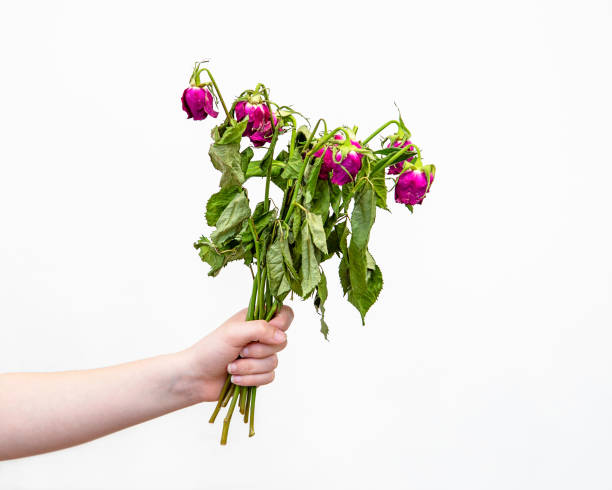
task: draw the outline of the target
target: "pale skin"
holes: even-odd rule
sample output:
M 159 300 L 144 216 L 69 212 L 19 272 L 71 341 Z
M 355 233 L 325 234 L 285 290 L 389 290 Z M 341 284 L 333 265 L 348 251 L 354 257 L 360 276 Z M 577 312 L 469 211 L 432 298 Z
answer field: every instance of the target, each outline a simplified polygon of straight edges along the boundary
M 228 371 L 232 376 L 232 382 L 242 386 L 259 386 L 272 382 L 278 362 L 276 354 L 286 346 L 286 332 L 293 318 L 293 311 L 284 305 L 279 313 L 269 322 L 261 320 L 245 321 L 246 310 L 240 311 L 194 345 L 182 351 L 104 368 L 88 370 L 47 373 L 14 373 L 0 374 L 0 460 L 18 458 L 61 449 L 83 443 L 188 406 L 207 401 L 216 401 Z

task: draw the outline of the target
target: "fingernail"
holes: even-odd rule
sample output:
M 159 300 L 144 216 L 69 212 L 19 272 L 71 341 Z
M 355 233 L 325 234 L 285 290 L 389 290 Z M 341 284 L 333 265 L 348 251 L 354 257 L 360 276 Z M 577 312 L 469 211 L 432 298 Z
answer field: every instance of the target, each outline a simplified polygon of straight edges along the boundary
M 242 377 L 240 376 L 232 376 L 231 379 L 231 381 L 235 384 L 239 383 L 242 379 Z
M 274 335 L 274 340 L 280 342 L 285 340 L 286 336 L 286 335 L 282 330 L 278 330 L 278 328 Z
M 243 357 L 247 357 L 248 355 L 248 349 L 249 351 L 248 347 L 244 347 L 246 348 L 243 348 L 240 355 Z
M 234 363 L 230 363 L 227 368 L 227 369 L 230 374 L 236 370 L 236 364 Z

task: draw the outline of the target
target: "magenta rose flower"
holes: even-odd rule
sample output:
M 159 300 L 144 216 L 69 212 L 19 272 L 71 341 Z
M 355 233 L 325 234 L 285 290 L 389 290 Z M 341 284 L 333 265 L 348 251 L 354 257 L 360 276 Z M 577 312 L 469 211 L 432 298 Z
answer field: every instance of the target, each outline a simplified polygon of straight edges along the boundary
M 395 188 L 395 198 L 396 202 L 404 204 L 413 205 L 422 203 L 426 193 L 429 192 L 426 173 L 422 170 L 418 169 L 419 170 L 410 170 L 400 175 Z M 430 181 L 429 186 L 430 188 L 434 178 L 433 171 L 430 175 Z
M 187 114 L 188 118 L 192 118 L 195 120 L 203 120 L 209 115 L 214 118 L 218 117 L 218 112 L 215 111 L 213 107 L 213 97 L 210 91 L 205 87 L 190 87 L 185 89 L 181 98 L 183 109 Z
M 317 150 L 313 156 L 318 157 L 324 156 L 319 174 L 319 179 L 328 180 L 331 173 L 331 182 L 338 185 L 342 185 L 352 181 L 360 170 L 362 165 L 362 155 L 354 150 L 350 150 L 343 159 L 341 152 L 336 145 L 332 145 Z M 344 141 L 344 135 L 336 134 L 333 139 L 340 141 Z M 352 147 L 361 148 L 359 142 L 351 140 L 350 143 Z M 336 152 L 334 157 L 334 151 Z
M 400 174 L 403 169 L 406 162 L 410 163 L 414 160 L 415 156 L 413 156 L 408 159 L 395 163 L 397 164 L 391 165 L 388 169 L 388 174 Z M 409 151 L 415 151 L 415 147 L 412 144 L 410 140 L 408 140 L 403 142 L 399 141 L 395 141 L 392 146 L 398 148 L 403 148 L 408 147 Z M 391 144 L 388 144 L 387 147 L 391 147 Z
M 257 103 L 253 104 L 247 101 L 239 101 L 235 107 L 235 112 L 236 120 L 240 121 L 248 116 L 248 123 L 243 135 L 249 138 L 255 147 L 260 147 L 267 143 L 271 142 L 274 132 L 274 128 L 278 123 L 278 119 L 274 113 L 271 114 L 267 104 L 263 103 Z

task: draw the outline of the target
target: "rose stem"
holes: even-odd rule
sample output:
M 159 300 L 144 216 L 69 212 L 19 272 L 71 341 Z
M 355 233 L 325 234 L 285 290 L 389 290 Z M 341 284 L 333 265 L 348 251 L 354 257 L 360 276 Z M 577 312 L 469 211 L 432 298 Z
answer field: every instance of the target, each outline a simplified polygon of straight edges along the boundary
M 226 114 L 227 120 L 231 120 L 230 114 L 226 106 L 223 98 L 218 87 L 214 78 L 209 70 L 205 68 L 202 68 L 201 71 L 206 71 L 215 89 L 221 103 Z
M 213 424 L 219 412 L 225 396 L 227 390 L 230 385 L 231 375 L 227 374 L 225 382 L 220 392 L 218 402 L 208 422 Z
M 230 399 L 233 392 L 233 387 L 234 385 L 230 383 L 230 387 L 226 393 L 223 401 L 221 406 L 224 407 L 226 407 Z
M 251 387 L 250 399 L 250 403 L 249 426 L 249 437 L 255 436 L 254 426 L 255 404 L 257 387 Z
M 240 386 L 235 386 L 234 391 L 229 409 L 224 420 L 222 434 L 220 444 L 222 445 L 226 445 L 227 441 L 228 434 L 230 422 L 237 402 L 240 389 Z
M 249 414 L 251 402 L 251 393 L 252 387 L 247 387 L 246 405 L 244 413 L 244 423 L 248 423 Z
M 238 403 L 239 413 L 242 414 L 244 413 L 244 406 L 243 408 L 244 402 L 244 393 L 243 388 L 245 387 L 240 387 L 239 394 L 239 399 Z
M 398 128 L 400 127 L 400 123 L 398 121 L 394 120 L 390 120 L 381 126 L 372 133 L 364 140 L 362 142 L 363 145 L 366 145 L 372 138 L 378 134 L 384 129 L 389 126 L 389 125 L 394 124 L 398 126 Z
M 245 413 L 247 398 L 248 394 L 247 393 L 247 387 L 243 385 L 240 389 L 240 413 L 243 414 Z

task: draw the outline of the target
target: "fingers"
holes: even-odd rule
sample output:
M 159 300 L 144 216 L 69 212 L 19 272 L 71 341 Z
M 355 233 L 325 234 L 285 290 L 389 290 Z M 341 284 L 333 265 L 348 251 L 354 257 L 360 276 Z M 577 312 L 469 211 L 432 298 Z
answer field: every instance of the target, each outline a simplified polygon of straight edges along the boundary
M 289 306 L 283 305 L 280 311 L 271 319 L 269 323 L 273 326 L 285 331 L 288 329 L 294 317 L 293 310 Z
M 259 386 L 271 383 L 274 379 L 275 375 L 273 371 L 264 374 L 244 375 L 233 375 L 231 379 L 232 383 L 236 385 L 243 386 Z
M 240 355 L 243 358 L 253 358 L 260 359 L 265 358 L 274 354 L 284 349 L 287 345 L 287 340 L 281 344 L 272 345 L 264 344 L 258 342 L 254 342 L 250 343 L 241 350 Z
M 286 340 L 286 334 L 279 328 L 268 323 L 263 320 L 255 320 L 244 322 L 233 322 L 227 323 L 225 327 L 228 341 L 234 347 L 240 348 L 251 342 L 261 342 L 267 344 L 274 345 L 283 344 Z
M 228 372 L 233 375 L 242 375 L 263 374 L 274 370 L 278 365 L 278 358 L 274 353 L 273 355 L 260 359 L 238 359 L 228 365 Z

